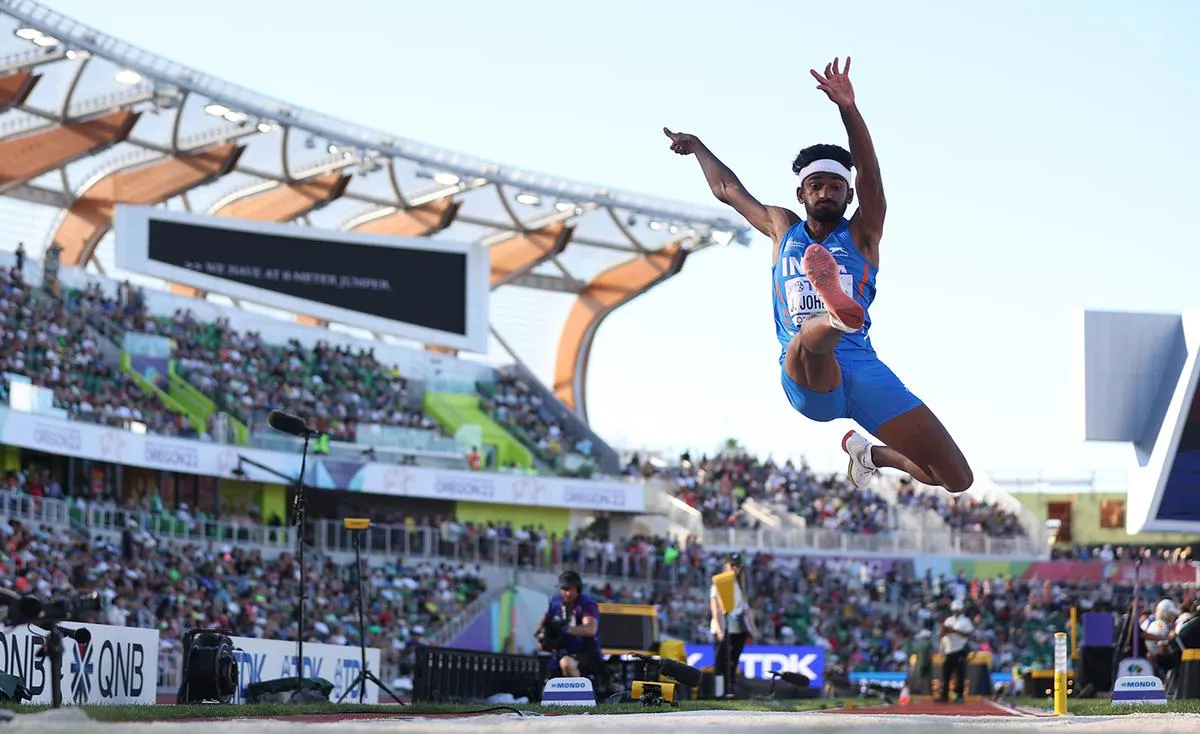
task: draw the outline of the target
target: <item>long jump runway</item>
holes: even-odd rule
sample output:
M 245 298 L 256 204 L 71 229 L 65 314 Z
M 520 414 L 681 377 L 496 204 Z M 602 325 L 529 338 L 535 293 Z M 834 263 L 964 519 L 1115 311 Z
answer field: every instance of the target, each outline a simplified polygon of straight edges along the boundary
M 0 727 L 0 732 L 25 732 L 41 734 L 174 734 L 209 733 L 218 726 L 223 734 L 389 734 L 480 734 L 490 729 L 507 734 L 560 734 L 579 732 L 583 734 L 627 734 L 657 731 L 665 727 L 720 731 L 752 731 L 756 734 L 795 734 L 799 730 L 821 734 L 877 734 L 882 725 L 887 732 L 1001 732 L 1008 734 L 1062 730 L 1071 734 L 1119 734 L 1136 733 L 1192 734 L 1200 729 L 1200 714 L 1136 714 L 1123 716 L 1050 718 L 1026 715 L 994 707 L 995 716 L 972 710 L 958 711 L 958 715 L 902 713 L 882 709 L 799 713 L 723 711 L 668 712 L 645 714 L 560 716 L 522 716 L 506 714 L 448 718 L 401 716 L 368 720 L 333 716 L 314 722 L 310 716 L 304 721 L 249 719 L 140 723 L 99 723 L 89 720 L 82 712 L 66 710 L 23 716 Z

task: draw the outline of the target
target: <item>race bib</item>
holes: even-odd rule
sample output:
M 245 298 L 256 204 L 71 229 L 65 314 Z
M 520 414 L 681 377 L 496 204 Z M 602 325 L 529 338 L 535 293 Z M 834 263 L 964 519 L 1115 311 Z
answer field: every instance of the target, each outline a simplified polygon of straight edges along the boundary
M 818 294 L 807 276 L 802 275 L 785 282 L 786 297 L 789 312 L 793 324 L 796 328 L 800 328 L 806 318 L 827 310 L 826 304 Z M 851 275 L 843 273 L 839 275 L 839 282 L 842 290 L 853 297 L 854 289 L 854 280 Z

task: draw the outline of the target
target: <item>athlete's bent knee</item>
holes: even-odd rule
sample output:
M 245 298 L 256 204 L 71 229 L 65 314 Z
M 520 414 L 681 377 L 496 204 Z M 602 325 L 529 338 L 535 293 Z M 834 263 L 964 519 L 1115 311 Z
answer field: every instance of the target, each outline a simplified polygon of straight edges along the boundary
M 972 486 L 974 481 L 973 472 L 969 466 L 964 464 L 947 471 L 940 471 L 936 472 L 938 478 L 941 482 L 943 487 L 948 491 L 955 494 L 964 492 Z

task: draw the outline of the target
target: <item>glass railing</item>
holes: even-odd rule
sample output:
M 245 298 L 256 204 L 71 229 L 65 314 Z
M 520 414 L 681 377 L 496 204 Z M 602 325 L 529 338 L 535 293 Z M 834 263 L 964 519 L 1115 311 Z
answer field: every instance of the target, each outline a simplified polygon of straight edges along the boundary
M 389 464 L 404 465 L 413 465 L 432 468 L 459 469 L 467 469 L 466 457 L 460 452 L 442 452 L 411 448 L 382 447 L 343 442 L 331 442 L 327 456 L 341 461 L 364 463 L 370 461 Z M 257 433 L 250 433 L 247 446 L 286 453 L 300 454 L 303 447 L 303 440 L 276 433 Z M 310 443 L 310 452 L 314 449 Z
M 361 424 L 356 427 L 355 443 L 373 447 L 378 451 L 383 448 L 405 449 L 411 451 L 420 451 L 462 454 L 458 443 L 454 438 L 446 436 L 435 430 L 376 424 Z

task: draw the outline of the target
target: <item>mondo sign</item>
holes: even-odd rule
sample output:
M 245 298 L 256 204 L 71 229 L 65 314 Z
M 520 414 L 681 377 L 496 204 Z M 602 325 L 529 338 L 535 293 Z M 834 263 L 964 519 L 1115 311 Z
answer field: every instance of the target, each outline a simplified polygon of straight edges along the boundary
M 63 704 L 155 704 L 157 691 L 159 634 L 157 630 L 64 622 L 61 627 L 69 629 L 87 628 L 93 636 L 88 645 L 82 647 L 69 638 L 64 639 L 62 682 Z M 34 626 L 27 625 L 0 633 L 0 671 L 20 678 L 32 695 L 31 704 L 51 704 L 50 661 L 41 654 L 46 642 L 46 632 Z
M 484 245 L 425 238 L 367 235 L 285 224 L 223 218 L 137 206 L 118 205 L 115 218 L 117 264 L 121 268 L 235 298 L 379 332 L 479 353 L 488 351 L 489 256 Z

